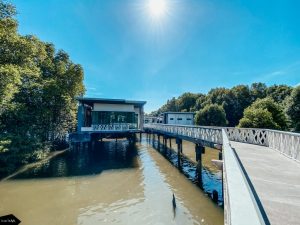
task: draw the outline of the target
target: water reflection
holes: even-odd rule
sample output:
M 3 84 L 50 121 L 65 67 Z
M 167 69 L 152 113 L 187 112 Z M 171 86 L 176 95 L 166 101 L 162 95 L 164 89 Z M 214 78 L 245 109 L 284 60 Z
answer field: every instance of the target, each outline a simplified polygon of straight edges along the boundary
M 43 164 L 37 165 L 33 170 L 29 170 L 14 177 L 14 179 L 35 178 L 63 177 L 74 176 L 93 175 L 102 173 L 105 170 L 118 169 L 133 168 L 138 167 L 137 154 L 138 154 L 136 146 L 132 143 L 128 143 L 126 140 L 112 141 L 107 140 L 102 142 L 96 142 L 94 146 L 88 145 L 84 145 L 79 148 L 73 148 L 70 150 Z
M 82 148 L 67 152 L 12 179 L 0 183 L 0 215 L 13 213 L 22 220 L 22 224 L 42 224 L 46 225 L 59 224 L 63 225 L 74 224 L 88 225 L 97 224 L 212 224 L 216 225 L 223 224 L 223 210 L 215 204 L 195 185 L 191 182 L 176 168 L 166 161 L 164 157 L 143 139 L 141 143 L 131 144 L 124 140 L 97 143 L 94 148 Z M 173 212 L 172 199 L 173 192 L 176 197 L 176 208 Z
M 198 176 L 201 176 L 197 172 L 197 165 L 196 161 L 191 158 L 195 155 L 195 147 L 193 143 L 183 141 L 183 154 L 181 158 L 181 162 L 179 164 L 177 151 L 172 148 L 168 146 L 164 146 L 160 141 L 147 140 L 149 144 L 159 152 L 170 162 L 175 166 L 191 181 L 196 184 L 202 189 L 210 196 L 211 196 L 214 190 L 218 192 L 218 204 L 221 205 L 223 204 L 222 183 L 222 172 L 211 166 L 210 160 L 204 158 L 208 157 L 210 159 L 217 156 L 217 152 L 213 153 L 212 151 L 217 151 L 210 149 L 206 150 L 206 153 L 202 155 L 202 181 L 200 184 L 199 181 Z M 172 144 L 173 147 L 177 147 L 175 141 L 173 141 Z

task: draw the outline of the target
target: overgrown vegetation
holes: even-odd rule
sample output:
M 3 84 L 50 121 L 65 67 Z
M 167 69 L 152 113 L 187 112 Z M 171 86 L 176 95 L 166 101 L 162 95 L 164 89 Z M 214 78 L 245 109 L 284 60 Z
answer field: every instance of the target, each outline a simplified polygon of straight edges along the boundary
M 185 93 L 177 98 L 172 98 L 164 105 L 156 111 L 152 112 L 151 115 L 158 115 L 163 112 L 171 111 L 182 112 L 196 112 L 195 121 L 197 125 L 225 126 L 232 126 L 276 129 L 285 130 L 300 131 L 300 86 L 294 88 L 286 85 L 273 85 L 268 87 L 263 83 L 254 83 L 251 85 L 239 85 L 232 88 L 215 88 L 210 90 L 207 94 L 197 93 Z
M 15 18 L 16 10 L 13 5 L 2 0 L 0 0 L 0 159 L 1 169 L 7 171 L 12 171 L 19 165 L 41 158 L 46 152 L 50 150 L 64 147 L 66 133 L 73 130 L 76 120 L 76 105 L 75 96 L 81 96 L 84 92 L 83 77 L 83 70 L 81 66 L 72 62 L 67 53 L 61 50 L 56 51 L 53 44 L 44 42 L 32 35 L 23 36 L 17 33 L 18 23 Z

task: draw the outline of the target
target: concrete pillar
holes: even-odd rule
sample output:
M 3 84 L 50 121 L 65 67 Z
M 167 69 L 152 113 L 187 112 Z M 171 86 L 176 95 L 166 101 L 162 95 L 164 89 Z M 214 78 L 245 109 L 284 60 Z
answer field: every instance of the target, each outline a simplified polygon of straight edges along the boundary
M 176 139 L 177 147 L 178 164 L 178 168 L 181 172 L 182 166 L 181 158 L 182 150 L 182 140 L 180 139 Z
M 222 152 L 221 150 L 219 153 L 219 160 L 222 160 L 223 159 Z
M 203 188 L 202 173 L 202 155 L 204 147 L 205 146 L 199 145 L 201 144 L 197 144 L 195 145 L 196 159 L 197 163 L 196 168 L 196 176 L 197 182 L 200 188 Z
M 78 107 L 77 118 L 77 132 L 81 132 L 81 127 L 85 126 L 84 125 L 84 107 L 82 103 L 79 103 Z
M 218 192 L 215 190 L 213 190 L 212 195 L 212 200 L 216 203 L 218 203 Z

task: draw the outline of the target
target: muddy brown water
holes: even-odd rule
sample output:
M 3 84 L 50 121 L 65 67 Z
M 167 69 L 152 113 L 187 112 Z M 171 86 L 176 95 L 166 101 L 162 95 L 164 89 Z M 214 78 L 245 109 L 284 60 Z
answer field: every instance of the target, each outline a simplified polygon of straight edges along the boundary
M 21 225 L 67 225 L 78 224 L 82 225 L 115 224 L 209 224 L 214 225 L 223 224 L 223 209 L 212 201 L 209 196 L 182 173 L 151 144 L 144 139 L 132 145 L 125 140 L 97 143 L 93 149 L 74 149 L 16 175 L 10 179 L 0 182 L 0 215 L 13 214 L 22 221 Z M 216 185 L 220 187 L 220 172 L 210 167 L 203 172 L 210 174 L 212 181 L 206 180 L 209 184 L 204 191 L 209 192 L 209 188 Z M 184 143 L 183 151 L 192 162 L 194 152 L 192 143 Z M 205 156 L 208 162 L 218 154 L 213 151 L 206 151 Z M 173 211 L 172 198 L 174 192 L 177 206 Z

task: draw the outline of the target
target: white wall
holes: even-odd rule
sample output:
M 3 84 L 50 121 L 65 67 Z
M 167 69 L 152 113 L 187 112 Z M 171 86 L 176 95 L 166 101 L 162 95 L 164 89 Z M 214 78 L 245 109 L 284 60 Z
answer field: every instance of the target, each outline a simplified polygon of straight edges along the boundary
M 106 104 L 98 103 L 94 103 L 94 106 L 93 111 L 110 111 L 127 112 L 135 112 L 134 107 L 134 105 L 122 104 Z
M 174 113 L 175 114 L 169 113 L 171 114 L 167 114 L 167 116 L 166 120 L 167 124 L 171 124 L 186 125 L 193 125 L 194 123 L 194 119 L 193 121 L 194 115 L 192 114 L 186 114 L 182 113 L 178 114 Z

